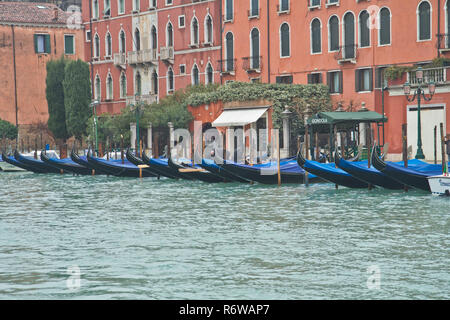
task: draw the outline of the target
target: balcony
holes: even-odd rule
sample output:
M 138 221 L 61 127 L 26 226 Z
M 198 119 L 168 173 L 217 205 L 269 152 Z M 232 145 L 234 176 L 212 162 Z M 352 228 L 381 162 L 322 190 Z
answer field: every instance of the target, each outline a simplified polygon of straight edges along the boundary
M 339 47 L 339 49 L 335 54 L 335 58 L 338 62 L 340 64 L 347 63 L 351 63 L 355 64 L 356 63 L 358 51 L 357 50 L 357 45 L 347 45 Z
M 447 71 L 446 73 L 447 68 L 443 67 L 439 67 L 441 68 L 435 68 L 423 69 L 423 79 L 422 83 L 426 83 L 433 82 L 437 85 L 439 84 L 443 84 L 447 82 Z M 419 82 L 416 77 L 416 71 L 410 71 L 407 75 L 407 80 L 412 86 L 419 85 Z
M 120 67 L 124 68 L 126 65 L 126 57 L 125 53 L 115 53 L 113 57 L 114 65 Z
M 160 59 L 164 61 L 168 62 L 172 64 L 174 63 L 174 48 L 172 47 L 161 47 L 160 50 Z
M 156 50 L 150 49 L 146 50 L 144 50 L 128 52 L 128 64 L 132 65 L 147 64 L 155 64 L 157 63 L 157 59 Z
M 262 57 L 260 56 L 255 56 L 253 57 L 246 57 L 242 58 L 243 62 L 243 69 L 247 71 L 247 73 L 256 72 L 256 73 L 260 73 L 261 71 Z
M 440 53 L 443 53 L 450 52 L 450 34 L 439 34 L 437 35 L 438 39 L 438 45 Z
M 220 65 L 220 70 L 222 75 L 235 75 L 236 65 L 236 59 L 224 59 L 222 60 L 218 60 L 218 61 Z
M 151 104 L 157 102 L 157 95 L 153 94 L 150 94 L 146 95 L 141 95 L 140 98 L 140 102 L 144 103 L 145 104 Z M 135 96 L 127 96 L 126 99 L 126 105 L 134 105 L 136 104 L 136 100 Z

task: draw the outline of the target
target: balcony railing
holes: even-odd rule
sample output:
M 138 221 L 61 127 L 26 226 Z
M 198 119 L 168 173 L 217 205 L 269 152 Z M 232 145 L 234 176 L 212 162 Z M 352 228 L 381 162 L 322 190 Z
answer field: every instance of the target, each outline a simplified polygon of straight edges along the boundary
M 335 53 L 335 57 L 338 62 L 339 63 L 343 63 L 347 62 L 356 63 L 357 55 L 357 45 L 347 45 L 339 47 L 339 50 Z
M 149 95 L 141 95 L 140 98 L 140 102 L 147 104 L 151 104 L 155 102 L 157 102 L 157 95 L 151 94 L 147 94 Z M 136 100 L 135 96 L 127 96 L 126 99 L 126 105 L 134 105 L 136 104 Z
M 441 52 L 443 52 L 450 51 L 450 34 L 439 34 L 437 35 L 438 39 L 438 45 Z
M 441 67 L 442 68 L 437 68 L 423 69 L 423 78 L 422 83 L 426 83 L 433 82 L 436 84 L 442 84 L 446 82 L 447 82 L 447 71 L 446 73 L 447 68 Z M 407 81 L 412 85 L 418 85 L 419 83 L 418 79 L 416 77 L 416 71 L 409 71 L 407 77 Z
M 117 66 L 122 66 L 126 65 L 126 54 L 124 53 L 115 53 L 113 57 L 114 65 Z
M 171 63 L 173 63 L 174 59 L 174 48 L 172 47 L 161 47 L 160 50 L 160 56 L 161 60 L 167 61 Z
M 156 63 L 157 59 L 156 50 L 150 49 L 146 50 L 144 50 L 128 52 L 128 62 L 130 65 L 145 64 Z
M 224 59 L 218 61 L 220 65 L 220 69 L 222 74 L 234 74 L 234 73 L 236 69 L 236 59 Z
M 251 57 L 246 57 L 242 58 L 243 62 L 243 69 L 247 71 L 248 72 L 260 72 L 261 68 L 262 56 L 253 56 Z

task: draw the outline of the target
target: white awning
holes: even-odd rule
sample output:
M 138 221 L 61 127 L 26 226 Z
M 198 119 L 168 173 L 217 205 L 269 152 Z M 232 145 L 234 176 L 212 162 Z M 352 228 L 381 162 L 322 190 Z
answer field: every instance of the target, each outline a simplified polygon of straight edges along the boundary
M 219 127 L 242 126 L 256 122 L 267 110 L 270 106 L 260 106 L 262 107 L 257 107 L 241 109 L 228 109 L 224 110 L 221 114 L 212 124 L 213 127 Z

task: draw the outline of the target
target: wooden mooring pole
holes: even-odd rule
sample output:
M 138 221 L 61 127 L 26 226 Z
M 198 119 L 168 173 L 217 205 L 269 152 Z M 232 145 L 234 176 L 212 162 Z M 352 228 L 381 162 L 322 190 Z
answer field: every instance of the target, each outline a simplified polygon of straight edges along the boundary
M 402 136 L 403 146 L 402 151 L 404 166 L 405 168 L 408 167 L 408 160 L 407 135 L 407 124 L 402 124 Z M 408 190 L 408 188 L 405 184 L 404 189 L 406 193 Z

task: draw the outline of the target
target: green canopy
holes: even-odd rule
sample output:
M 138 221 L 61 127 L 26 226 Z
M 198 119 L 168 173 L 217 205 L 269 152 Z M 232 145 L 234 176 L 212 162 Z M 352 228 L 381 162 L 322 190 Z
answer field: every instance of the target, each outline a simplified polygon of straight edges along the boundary
M 316 114 L 307 120 L 307 125 L 337 125 L 335 124 L 354 125 L 363 122 L 377 123 L 382 122 L 387 122 L 387 118 L 376 112 L 372 111 L 346 112 L 342 112 L 336 111 L 334 112 L 320 112 Z

